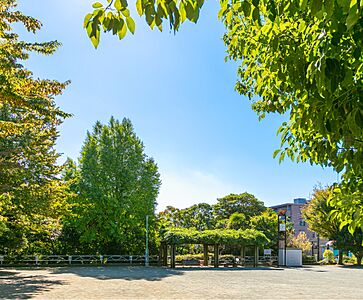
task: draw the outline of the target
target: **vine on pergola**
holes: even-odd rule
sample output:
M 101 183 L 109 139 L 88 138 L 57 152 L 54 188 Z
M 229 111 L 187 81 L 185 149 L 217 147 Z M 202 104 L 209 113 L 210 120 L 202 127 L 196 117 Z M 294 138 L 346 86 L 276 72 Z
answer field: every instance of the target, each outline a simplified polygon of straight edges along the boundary
M 223 229 L 210 230 L 198 231 L 194 229 L 178 228 L 172 228 L 164 233 L 162 238 L 162 242 L 172 245 L 183 244 L 210 244 L 208 245 L 217 244 L 242 245 L 243 246 L 259 246 L 261 247 L 267 244 L 269 240 L 265 235 L 265 234 L 260 231 L 252 229 L 241 230 Z

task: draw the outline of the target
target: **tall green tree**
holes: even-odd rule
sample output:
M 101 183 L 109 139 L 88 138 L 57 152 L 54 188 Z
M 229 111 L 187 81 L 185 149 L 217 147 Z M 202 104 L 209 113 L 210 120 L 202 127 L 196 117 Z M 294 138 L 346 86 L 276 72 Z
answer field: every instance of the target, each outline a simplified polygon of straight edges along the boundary
M 360 266 L 363 256 L 363 235 L 362 230 L 358 227 L 351 235 L 349 232 L 347 223 L 331 217 L 331 213 L 335 208 L 330 206 L 328 200 L 333 193 L 332 188 L 320 188 L 315 190 L 312 200 L 305 207 L 302 211 L 303 217 L 308 223 L 310 228 L 322 236 L 331 240 L 336 240 L 335 245 L 339 250 L 346 251 L 351 251 L 357 258 L 358 263 Z
M 112 117 L 108 125 L 102 125 L 99 121 L 95 124 L 92 133 L 88 133 L 82 149 L 79 167 L 78 195 L 73 202 L 75 218 L 74 225 L 84 251 L 113 254 L 117 253 L 132 254 L 142 254 L 145 248 L 145 218 L 149 214 L 150 239 L 155 242 L 155 206 L 160 184 L 159 174 L 154 160 L 145 156 L 144 147 L 141 141 L 136 135 L 130 120 L 124 118 L 121 123 Z M 77 173 L 71 165 L 69 174 Z M 75 178 L 72 174 L 69 178 Z
M 60 110 L 55 104 L 54 97 L 60 94 L 67 84 L 47 79 L 34 79 L 31 72 L 22 65 L 29 57 L 29 53 L 33 52 L 48 55 L 54 53 L 59 46 L 59 42 L 31 43 L 21 41 L 13 28 L 14 23 L 21 23 L 27 30 L 35 33 L 42 26 L 39 21 L 16 10 L 16 2 L 12 0 L 0 1 L 0 161 L 0 253 L 18 253 L 51 252 L 54 243 L 60 231 L 60 219 L 66 211 L 66 195 L 65 187 L 58 177 L 61 168 L 57 165 L 56 161 L 59 155 L 55 150 L 55 145 L 58 134 L 57 128 L 68 115 Z

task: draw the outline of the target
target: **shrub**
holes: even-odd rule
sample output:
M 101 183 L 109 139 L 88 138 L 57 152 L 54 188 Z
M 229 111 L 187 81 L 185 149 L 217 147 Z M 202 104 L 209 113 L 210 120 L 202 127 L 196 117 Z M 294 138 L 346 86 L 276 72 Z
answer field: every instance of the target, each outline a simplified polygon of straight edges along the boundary
M 346 256 L 344 256 L 343 261 L 344 264 L 357 264 L 357 260 L 355 256 L 353 255 L 352 257 Z
M 325 250 L 323 255 L 324 257 L 324 261 L 329 264 L 331 263 L 335 263 L 336 261 L 335 262 L 335 257 L 333 251 L 329 250 Z

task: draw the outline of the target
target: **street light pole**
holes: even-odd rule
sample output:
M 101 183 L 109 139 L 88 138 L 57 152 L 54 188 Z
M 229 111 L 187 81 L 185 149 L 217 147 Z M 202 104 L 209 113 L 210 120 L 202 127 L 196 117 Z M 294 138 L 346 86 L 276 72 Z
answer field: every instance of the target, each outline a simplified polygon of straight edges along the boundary
M 149 255 L 148 238 L 148 217 L 150 216 L 146 215 L 146 241 L 145 258 L 145 266 L 148 267 L 149 265 Z

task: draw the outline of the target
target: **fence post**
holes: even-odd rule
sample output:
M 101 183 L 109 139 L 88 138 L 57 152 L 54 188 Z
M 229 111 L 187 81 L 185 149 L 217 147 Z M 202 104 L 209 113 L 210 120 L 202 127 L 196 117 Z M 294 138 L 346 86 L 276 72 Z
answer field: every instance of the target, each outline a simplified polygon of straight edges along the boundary
M 0 256 L 0 264 L 2 265 L 4 260 L 4 256 Z
M 100 255 L 100 262 L 102 266 L 103 263 L 103 255 Z
M 35 264 L 38 265 L 39 260 L 38 256 L 35 256 Z
M 131 265 L 132 265 L 133 259 L 132 254 L 129 258 L 130 264 Z
M 72 256 L 68 256 L 68 261 L 71 266 L 72 260 Z

